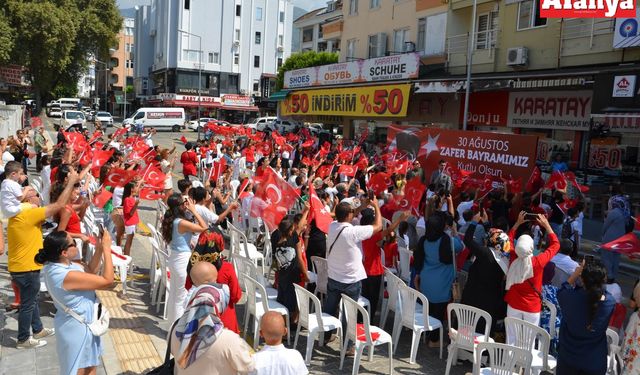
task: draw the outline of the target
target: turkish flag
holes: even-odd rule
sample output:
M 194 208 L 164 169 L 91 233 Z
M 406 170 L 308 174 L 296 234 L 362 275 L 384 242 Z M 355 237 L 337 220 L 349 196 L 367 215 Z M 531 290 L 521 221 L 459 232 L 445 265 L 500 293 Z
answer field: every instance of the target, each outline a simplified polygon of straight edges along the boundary
M 112 137 L 114 140 L 123 135 L 127 133 L 127 130 L 123 127 L 118 129 L 114 132 Z
M 293 133 L 288 133 L 286 137 L 286 139 L 288 142 L 292 142 L 294 143 L 298 141 L 300 137 L 297 135 Z
M 88 143 L 91 144 L 103 135 L 104 134 L 100 131 L 95 131 L 92 136 L 89 140 Z
M 533 171 L 527 182 L 525 189 L 527 191 L 533 194 L 540 190 L 544 185 L 544 181 L 541 176 L 541 172 L 539 168 L 536 166 Z
M 150 149 L 142 158 L 145 162 L 145 164 L 150 164 L 154 162 L 157 155 L 157 153 L 154 149 Z
M 87 144 L 86 148 L 81 153 L 79 158 L 79 162 L 81 166 L 85 166 L 92 163 L 92 153 L 90 148 L 88 144 Z
M 566 181 L 570 182 L 572 184 L 583 193 L 587 192 L 589 191 L 589 187 L 584 185 L 579 184 L 575 175 L 573 172 L 568 171 L 563 173 L 564 176 Z
M 476 199 L 481 199 L 483 198 L 490 193 L 493 189 L 493 182 L 492 178 L 488 175 L 487 176 L 486 174 L 484 179 L 480 181 L 480 186 L 478 192 L 476 196 Z
M 245 191 L 251 180 L 252 179 L 246 178 L 245 178 L 239 188 L 238 195 L 239 197 L 245 193 L 248 193 Z
M 166 175 L 157 167 L 151 164 L 148 164 L 142 174 L 142 179 L 148 184 L 154 186 L 164 186 L 164 182 L 166 179 Z
M 38 117 L 32 117 L 31 120 L 31 126 L 32 128 L 36 128 L 42 126 L 43 126 L 42 120 Z
M 164 195 L 163 193 L 158 191 L 154 188 L 149 188 L 145 187 L 140 190 L 139 195 L 140 199 L 147 200 L 156 200 L 161 199 L 165 196 Z
M 567 199 L 562 202 L 563 203 L 558 204 L 558 207 L 566 214 L 568 209 L 574 207 L 575 207 L 576 203 L 577 203 L 577 199 Z
M 427 187 L 423 184 L 421 182 L 419 177 L 415 177 L 408 181 L 404 189 L 405 198 L 409 200 L 411 209 L 414 213 L 419 214 L 419 208 L 421 199 Z
M 383 172 L 378 172 L 371 176 L 368 183 L 368 188 L 374 191 L 375 194 L 378 195 L 382 194 L 386 190 L 390 184 L 391 180 L 390 181 L 389 175 Z
M 337 173 L 342 174 L 349 177 L 354 177 L 358 168 L 357 166 L 342 164 L 339 168 Z
M 96 207 L 101 208 L 103 208 L 106 203 L 110 200 L 113 194 L 113 193 L 104 188 L 102 189 L 101 189 L 99 193 L 95 194 L 93 198 L 93 203 Z
M 472 171 L 468 171 L 463 169 L 459 169 L 452 165 L 448 166 L 448 172 L 454 185 L 458 189 L 462 187 L 464 183 L 473 173 Z
M 310 198 L 311 214 L 309 220 L 315 219 L 315 223 L 318 228 L 323 232 L 328 234 L 330 224 L 333 220 L 330 213 L 326 209 L 325 205 L 321 201 L 317 195 L 317 194 L 312 183 L 310 181 L 309 186 L 309 194 Z
M 301 161 L 303 165 L 309 166 L 313 165 L 313 163 L 311 159 L 307 156 L 304 156 Z
M 218 161 L 214 161 L 213 164 L 209 178 L 209 180 L 215 181 L 217 182 L 219 178 L 222 174 L 226 166 L 226 158 L 222 158 Z
M 334 167 L 333 165 L 323 165 L 319 167 L 316 172 L 316 176 L 317 176 L 324 179 L 325 178 L 330 175 Z
M 605 250 L 616 252 L 635 258 L 640 258 L 640 241 L 634 232 L 630 232 L 612 241 L 605 244 L 601 245 L 601 248 Z
M 520 178 L 514 179 L 513 179 L 511 175 L 510 178 L 506 181 L 506 185 L 509 191 L 514 193 L 518 193 L 522 191 L 522 183 Z
M 135 171 L 126 170 L 119 168 L 111 168 L 106 178 L 105 185 L 115 187 L 123 187 L 135 177 L 136 173 Z
M 63 132 L 65 138 L 68 143 L 70 148 L 71 148 L 76 152 L 82 152 L 86 148 L 88 144 L 85 138 L 81 133 L 73 132 Z
M 186 144 L 188 141 L 184 135 L 183 134 L 180 138 L 180 141 L 184 144 Z
M 561 172 L 555 171 L 557 172 L 553 172 L 547 181 L 544 186 L 544 188 L 551 189 L 565 189 L 567 186 L 567 182 L 564 176 Z
M 286 139 L 277 132 L 273 132 L 271 135 L 275 143 L 280 146 L 284 146 L 286 143 Z
M 254 148 L 252 147 L 247 147 L 245 150 L 245 154 L 246 162 L 250 163 L 254 163 L 255 161 L 255 155 Z
M 387 206 L 387 204 L 389 208 L 394 211 L 404 211 L 411 210 L 412 206 L 412 204 L 410 198 L 406 195 L 394 195 L 392 199 L 387 203 L 384 205 Z
M 399 161 L 395 163 L 395 167 L 394 169 L 396 174 L 406 175 L 407 171 L 409 165 L 409 161 L 407 160 L 403 160 L 405 161 Z
M 349 162 L 352 160 L 353 156 L 352 152 L 349 150 L 345 150 L 347 151 L 342 151 L 338 156 L 338 160 L 342 161 L 343 162 Z
M 106 151 L 100 150 L 93 150 L 93 154 L 92 161 L 91 159 L 92 168 L 99 168 L 103 166 L 111 157 L 113 154 L 115 150 L 111 149 Z
M 257 146 L 259 151 L 261 152 L 263 156 L 267 156 L 271 154 L 272 150 L 271 144 L 268 142 L 263 142 Z
M 275 230 L 287 213 L 294 205 L 299 195 L 294 188 L 283 179 L 269 166 L 265 171 L 261 181 L 257 196 L 265 202 L 266 206 L 262 212 L 262 218 L 271 231 Z
M 310 138 L 303 143 L 302 142 L 302 147 L 305 148 L 312 147 L 314 145 L 315 141 L 314 139 Z
M 363 170 L 363 171 L 367 169 L 369 165 L 369 161 L 367 157 L 365 155 L 361 155 L 355 165 L 359 170 Z

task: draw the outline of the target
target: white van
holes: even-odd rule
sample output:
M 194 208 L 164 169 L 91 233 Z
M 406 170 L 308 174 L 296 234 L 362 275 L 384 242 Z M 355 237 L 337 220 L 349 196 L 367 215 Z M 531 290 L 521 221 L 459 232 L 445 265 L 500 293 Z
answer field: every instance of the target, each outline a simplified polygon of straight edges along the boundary
M 184 108 L 174 107 L 158 108 L 160 107 L 148 107 L 138 109 L 131 117 L 124 120 L 122 125 L 129 130 L 132 124 L 141 124 L 145 127 L 152 127 L 160 130 L 164 129 L 173 131 L 174 132 L 179 132 L 185 121 L 185 113 Z
M 252 129 L 259 131 L 264 131 L 268 125 L 269 125 L 278 118 L 276 117 L 259 117 L 254 119 L 248 123 L 244 125 Z

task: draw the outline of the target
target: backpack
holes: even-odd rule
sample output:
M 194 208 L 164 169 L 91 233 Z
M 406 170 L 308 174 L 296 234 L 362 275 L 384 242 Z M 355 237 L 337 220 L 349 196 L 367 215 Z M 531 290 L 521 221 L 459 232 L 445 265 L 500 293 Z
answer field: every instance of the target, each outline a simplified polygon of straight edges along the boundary
M 574 232 L 572 227 L 572 223 L 575 221 L 571 219 L 566 219 L 568 220 L 565 220 L 562 226 L 561 233 L 561 238 L 564 239 L 569 239 L 573 241 Z

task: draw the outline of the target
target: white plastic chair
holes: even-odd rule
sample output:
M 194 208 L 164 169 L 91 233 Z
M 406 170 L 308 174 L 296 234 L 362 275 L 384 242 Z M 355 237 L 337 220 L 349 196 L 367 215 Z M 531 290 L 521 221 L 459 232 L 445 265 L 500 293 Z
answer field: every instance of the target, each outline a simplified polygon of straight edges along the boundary
M 618 369 L 624 362 L 621 356 L 620 349 L 621 351 L 619 335 L 612 329 L 608 327 L 606 333 L 608 344 L 607 367 L 607 375 L 618 375 Z
M 238 194 L 237 190 L 240 185 L 240 181 L 235 179 L 229 182 L 229 184 L 231 188 L 232 196 L 233 199 L 236 199 Z
M 265 287 L 265 290 L 269 299 L 275 300 L 277 297 L 277 289 L 270 286 L 264 276 L 258 272 L 257 267 L 248 259 L 238 254 L 233 254 L 231 259 L 235 267 L 236 273 L 238 275 L 244 274 L 248 275 L 256 280 Z M 240 286 L 242 290 L 246 292 L 246 285 L 243 280 L 239 280 Z
M 448 347 L 448 355 L 445 375 L 449 375 L 451 367 L 457 360 L 458 350 L 464 350 L 473 353 L 475 352 L 475 347 L 478 343 L 485 342 L 493 342 L 493 339 L 489 337 L 490 330 L 492 323 L 491 315 L 487 312 L 478 308 L 458 303 L 450 303 L 447 307 L 447 314 L 449 325 L 449 335 L 451 342 Z M 485 327 L 484 334 L 475 333 L 480 319 L 485 319 Z M 452 328 L 453 317 L 451 312 L 455 312 L 455 316 L 457 320 L 457 329 Z
M 399 259 L 399 270 L 400 274 L 399 275 L 401 279 L 409 284 L 411 275 L 410 267 L 410 263 L 411 251 L 404 247 L 398 247 Z
M 543 305 L 550 310 L 549 327 L 549 331 L 550 339 L 553 340 L 557 335 L 558 334 L 556 328 L 557 309 L 555 305 L 550 301 L 546 300 L 543 300 Z
M 395 266 L 391 267 L 387 267 L 386 264 L 387 264 L 386 260 L 386 256 L 384 250 L 385 249 L 381 249 L 381 261 L 384 267 L 394 274 L 395 275 L 399 274 L 398 273 L 397 266 L 397 259 L 392 259 L 392 264 Z
M 386 303 L 383 298 L 383 304 L 381 318 L 379 323 L 381 327 L 385 327 L 389 312 L 393 310 L 396 315 L 397 307 L 398 291 L 401 287 L 405 285 L 404 281 L 387 269 L 385 271 L 386 287 L 388 298 L 387 296 Z
M 299 310 L 299 319 L 294 341 L 293 348 L 296 348 L 301 328 L 305 328 L 308 330 L 306 351 L 305 358 L 305 363 L 309 366 L 311 358 L 316 337 L 320 340 L 321 346 L 325 335 L 320 333 L 337 329 L 341 344 L 343 338 L 341 321 L 331 315 L 322 312 L 320 301 L 316 296 L 301 286 L 294 284 L 297 301 L 297 305 Z M 311 306 L 313 306 L 313 312 L 311 312 Z
M 393 331 L 394 351 L 394 355 L 397 349 L 401 331 L 403 327 L 407 327 L 413 331 L 409 363 L 414 365 L 420 338 L 423 332 L 430 332 L 435 330 L 439 330 L 440 338 L 440 359 L 442 359 L 443 343 L 443 326 L 441 321 L 429 315 L 429 303 L 427 297 L 418 291 L 407 286 L 401 286 L 398 291 L 398 310 L 395 315 Z M 421 308 L 416 302 L 418 301 L 422 304 Z
M 264 286 L 256 280 L 245 274 L 241 276 L 246 279 L 245 283 L 247 290 L 247 300 L 244 327 L 244 334 L 245 338 L 248 330 L 249 316 L 254 316 L 254 335 L 253 348 L 257 349 L 259 340 L 260 320 L 265 313 L 271 311 L 275 311 L 284 316 L 287 328 L 287 342 L 290 346 L 289 312 L 287 308 L 283 305 L 274 300 L 268 299 L 266 293 Z
M 482 342 L 477 344 L 477 347 L 474 353 L 473 375 L 530 375 L 531 371 L 530 366 L 532 359 L 532 354 L 527 350 L 504 344 L 496 343 Z M 481 369 L 481 361 L 482 355 L 485 350 L 488 354 L 488 366 Z
M 328 271 L 328 264 L 326 259 L 318 256 L 312 256 L 311 259 L 314 271 L 316 275 L 316 283 L 315 294 L 323 297 L 327 295 Z
M 373 359 L 374 346 L 388 344 L 389 366 L 389 374 L 393 374 L 393 347 L 391 335 L 382 329 L 371 325 L 368 312 L 359 303 L 342 293 L 342 304 L 346 315 L 347 327 L 345 331 L 345 336 L 341 351 L 340 370 L 342 370 L 345 356 L 349 341 L 353 341 L 355 346 L 355 354 L 352 372 L 352 375 L 358 374 L 361 358 L 366 347 L 369 347 L 369 361 Z M 363 321 L 362 325 L 357 323 L 358 312 L 361 314 Z M 374 341 L 372 335 L 373 334 L 378 336 Z
M 112 262 L 113 266 L 118 274 L 122 283 L 122 291 L 123 295 L 126 294 L 127 288 L 127 282 L 128 270 L 130 265 L 132 261 L 132 257 L 122 253 L 122 247 L 112 245 L 111 247 L 112 255 Z
M 543 371 L 550 371 L 554 370 L 557 364 L 557 360 L 549 354 L 550 340 L 550 336 L 545 329 L 520 319 L 512 317 L 506 317 L 504 321 L 507 331 L 510 331 L 510 326 L 515 334 L 515 346 L 522 349 L 530 351 L 532 355 L 531 370 L 533 374 L 539 374 Z
M 231 252 L 233 254 L 238 254 L 243 255 L 249 259 L 257 266 L 262 266 L 262 275 L 265 271 L 265 262 L 264 255 L 258 251 L 256 246 L 253 244 L 248 242 L 247 238 L 244 232 L 241 231 L 230 223 L 227 223 L 230 232 Z
M 170 275 L 167 266 L 168 254 L 164 253 L 160 248 L 153 249 L 158 253 L 157 259 L 158 263 L 158 269 L 156 272 L 157 284 L 152 293 L 152 300 L 156 306 L 156 313 L 158 313 L 160 309 L 160 304 L 164 304 L 163 311 L 163 319 L 167 320 L 167 302 L 170 289 Z M 154 246 L 153 241 L 151 246 Z
M 42 181 L 40 177 L 36 177 L 34 178 L 33 178 L 30 185 L 31 185 L 36 192 L 40 195 L 43 195 L 41 194 L 42 190 Z

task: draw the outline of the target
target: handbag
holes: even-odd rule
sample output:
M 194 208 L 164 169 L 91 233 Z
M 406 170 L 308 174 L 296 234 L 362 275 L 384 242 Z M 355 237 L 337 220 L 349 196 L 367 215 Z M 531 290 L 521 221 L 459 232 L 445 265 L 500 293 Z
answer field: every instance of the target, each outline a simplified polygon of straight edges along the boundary
M 453 237 L 449 236 L 450 240 L 452 255 L 452 264 L 454 272 L 454 279 L 452 283 L 451 288 L 452 298 L 453 302 L 458 303 L 461 299 L 461 294 L 460 285 L 458 281 L 456 265 L 456 257 L 454 245 L 454 241 Z
M 171 342 L 173 334 L 172 333 L 179 319 L 172 324 L 172 325 L 169 331 L 169 338 L 165 355 L 165 359 L 163 363 L 159 366 L 153 369 L 146 373 L 148 375 L 174 375 L 175 359 L 171 358 L 170 357 Z
M 94 302 L 93 315 L 93 320 L 89 324 L 85 319 L 70 308 L 56 299 L 53 293 L 49 293 L 54 302 L 63 307 L 63 311 L 68 314 L 81 323 L 86 325 L 94 336 L 101 336 L 108 332 L 110 317 L 108 310 L 99 302 Z M 47 284 L 47 289 L 52 290 L 49 286 L 45 277 L 45 284 Z

